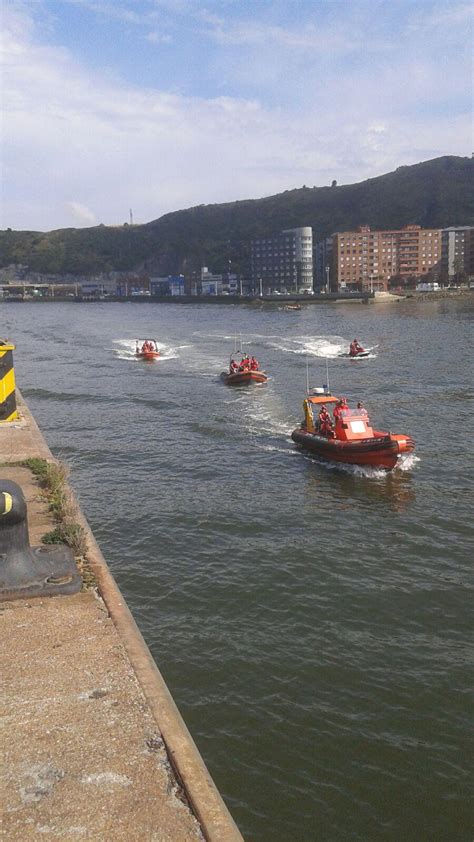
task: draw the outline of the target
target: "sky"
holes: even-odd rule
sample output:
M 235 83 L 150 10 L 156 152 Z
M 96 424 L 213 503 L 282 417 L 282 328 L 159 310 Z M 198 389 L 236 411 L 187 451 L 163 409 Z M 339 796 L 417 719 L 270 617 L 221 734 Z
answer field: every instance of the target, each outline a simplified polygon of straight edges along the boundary
M 1 163 L 0 228 L 39 230 L 128 223 L 131 208 L 134 223 L 143 223 L 190 206 L 266 196 L 299 187 L 352 183 L 441 155 L 472 155 L 472 3 L 464 0 L 1 0 Z

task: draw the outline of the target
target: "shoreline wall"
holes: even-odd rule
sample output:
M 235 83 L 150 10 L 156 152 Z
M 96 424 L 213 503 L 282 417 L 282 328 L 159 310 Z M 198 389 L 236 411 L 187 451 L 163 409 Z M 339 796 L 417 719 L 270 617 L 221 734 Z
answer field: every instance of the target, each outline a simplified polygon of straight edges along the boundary
M 194 813 L 208 842 L 242 842 L 242 837 L 207 769 L 146 643 L 104 558 L 86 519 L 71 488 L 71 496 L 77 507 L 77 520 L 85 531 L 87 542 L 87 561 L 96 579 L 98 589 L 121 640 L 132 668 L 163 738 L 171 765 L 185 792 Z M 56 462 L 29 408 L 17 390 L 18 407 L 20 411 L 20 419 L 18 423 L 0 427 L 0 439 L 3 444 L 0 462 L 14 464 L 22 460 L 36 456 L 51 462 Z M 49 598 L 61 600 L 60 596 Z

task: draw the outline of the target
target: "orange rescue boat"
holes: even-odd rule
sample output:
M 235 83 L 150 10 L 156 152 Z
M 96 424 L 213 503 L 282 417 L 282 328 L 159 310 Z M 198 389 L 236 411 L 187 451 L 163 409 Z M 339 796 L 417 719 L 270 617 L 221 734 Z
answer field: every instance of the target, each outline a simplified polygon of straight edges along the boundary
M 255 357 L 250 358 L 248 355 L 244 355 L 240 352 L 236 352 L 230 357 L 229 370 L 221 372 L 221 379 L 227 385 L 249 385 L 253 383 L 265 383 L 268 379 L 267 374 L 259 368 L 259 365 Z
M 367 411 L 363 408 L 351 409 L 347 407 L 339 409 L 339 416 L 334 420 L 333 429 L 329 434 L 320 433 L 318 422 L 314 419 L 313 410 L 318 410 L 324 405 L 340 404 L 341 399 L 321 390 L 314 390 L 318 394 L 310 394 L 303 400 L 304 419 L 300 426 L 292 432 L 292 438 L 295 443 L 325 459 L 330 461 L 363 466 L 369 466 L 391 470 L 396 466 L 401 456 L 415 450 L 415 442 L 410 436 L 377 431 L 372 428 Z
M 161 356 L 160 352 L 157 347 L 157 344 L 155 340 L 145 340 L 141 346 L 140 346 L 139 342 L 136 342 L 136 347 L 135 354 L 138 358 L 150 361 L 158 358 Z

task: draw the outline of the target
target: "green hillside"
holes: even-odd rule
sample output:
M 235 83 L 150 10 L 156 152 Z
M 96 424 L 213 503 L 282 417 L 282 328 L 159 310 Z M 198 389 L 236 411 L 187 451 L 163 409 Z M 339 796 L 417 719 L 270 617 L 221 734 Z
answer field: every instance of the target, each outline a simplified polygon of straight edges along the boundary
M 369 224 L 373 229 L 397 228 L 414 222 L 425 227 L 446 227 L 450 225 L 474 225 L 474 159 L 447 156 L 411 166 L 400 167 L 394 172 L 353 185 L 294 189 L 268 198 L 196 207 L 171 213 L 145 225 L 114 227 L 99 226 L 86 229 L 62 229 L 46 233 L 7 230 L 0 232 L 0 266 L 25 263 L 31 270 L 47 273 L 64 273 L 85 274 L 102 271 L 143 269 L 159 274 L 186 272 L 207 264 L 214 272 L 226 270 L 231 259 L 233 271 L 247 272 L 249 268 L 249 245 L 251 239 L 287 228 L 310 225 L 317 240 L 335 231 L 350 230 L 361 224 Z

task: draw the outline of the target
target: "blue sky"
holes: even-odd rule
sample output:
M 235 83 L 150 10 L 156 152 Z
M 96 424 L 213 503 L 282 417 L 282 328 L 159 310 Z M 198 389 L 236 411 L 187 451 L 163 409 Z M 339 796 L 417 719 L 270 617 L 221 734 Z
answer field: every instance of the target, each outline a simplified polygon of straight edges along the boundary
M 199 204 L 260 197 L 296 187 L 359 181 L 409 164 L 446 154 L 471 155 L 472 61 L 472 4 L 458 0 L 207 0 L 2 0 L 3 188 L 0 227 L 44 229 L 124 222 L 131 206 L 136 222 L 146 222 L 172 210 Z

